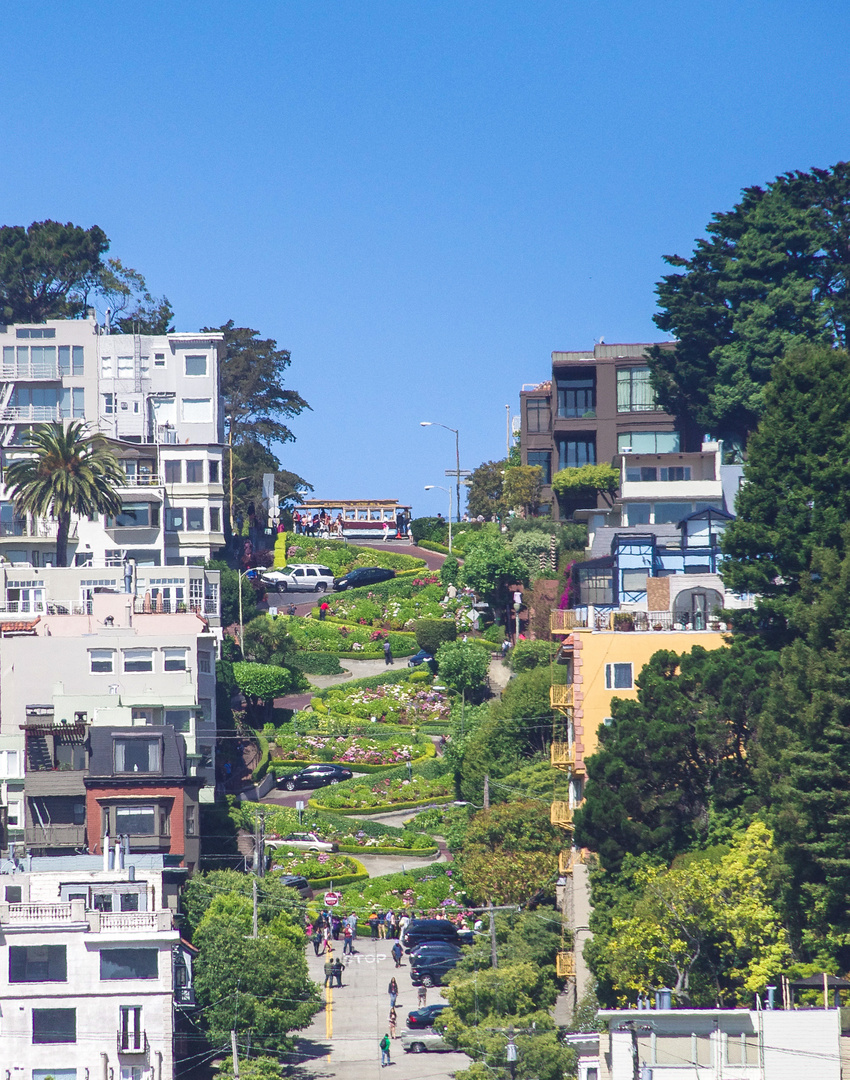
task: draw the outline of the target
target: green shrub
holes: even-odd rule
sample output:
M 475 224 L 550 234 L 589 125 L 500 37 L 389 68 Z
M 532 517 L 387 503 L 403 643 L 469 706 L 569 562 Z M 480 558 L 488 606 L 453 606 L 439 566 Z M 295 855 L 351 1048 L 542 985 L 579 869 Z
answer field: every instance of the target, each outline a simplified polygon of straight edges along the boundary
M 257 732 L 256 737 L 260 751 L 260 760 L 252 775 L 252 780 L 255 784 L 262 780 L 269 768 L 270 754 L 270 746 L 268 738 L 261 732 Z
M 415 678 L 417 673 L 408 669 L 397 671 L 388 670 L 384 673 L 377 675 L 349 681 L 344 684 L 345 690 L 360 689 L 371 689 L 383 685 L 409 681 L 430 681 L 430 675 L 424 680 Z M 314 709 L 316 701 L 322 701 L 326 696 L 339 687 L 329 687 L 316 692 L 312 702 Z
M 440 579 L 442 584 L 447 586 L 450 584 L 457 584 L 459 571 L 459 563 L 456 557 L 453 554 L 445 559 L 440 569 Z
M 295 656 L 291 665 L 306 675 L 333 675 L 342 674 L 344 670 L 339 663 L 338 654 L 330 653 L 317 653 L 300 651 Z
M 483 639 L 497 646 L 501 646 L 505 639 L 505 631 L 502 625 L 493 623 L 483 634 Z
M 357 566 L 378 566 L 393 569 L 399 572 L 425 568 L 424 560 L 412 556 L 375 547 L 360 547 L 343 541 L 303 536 L 288 532 L 279 534 L 275 545 L 274 562 L 275 567 L 282 567 L 288 562 L 315 562 L 328 566 L 336 576 L 341 576 Z M 293 551 L 291 556 L 286 553 Z
M 416 628 L 416 641 L 420 648 L 434 655 L 442 644 L 448 642 L 456 640 L 457 636 L 457 627 L 453 620 L 439 619 L 418 619 L 415 624 Z
M 510 668 L 517 673 L 531 670 L 543 665 L 548 665 L 557 653 L 559 646 L 556 642 L 539 640 L 518 642 L 509 655 Z
M 419 545 L 421 540 L 442 543 L 447 539 L 448 524 L 444 519 L 435 517 L 422 517 L 413 519 L 410 523 L 409 528 L 410 534 L 415 544 Z
M 423 540 L 416 546 L 418 546 L 425 550 L 434 552 L 439 554 L 450 555 L 451 553 L 448 546 L 436 542 Z

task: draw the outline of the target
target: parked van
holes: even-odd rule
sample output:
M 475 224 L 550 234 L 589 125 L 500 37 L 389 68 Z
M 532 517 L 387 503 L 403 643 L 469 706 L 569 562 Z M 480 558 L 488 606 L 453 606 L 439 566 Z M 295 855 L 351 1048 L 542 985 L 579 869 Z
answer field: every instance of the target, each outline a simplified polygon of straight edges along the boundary
M 323 592 L 334 587 L 334 574 L 328 567 L 318 564 L 288 564 L 283 569 L 269 570 L 261 575 L 261 580 L 267 587 L 275 589 L 280 592 L 285 592 L 289 590 L 309 590 L 317 592 Z

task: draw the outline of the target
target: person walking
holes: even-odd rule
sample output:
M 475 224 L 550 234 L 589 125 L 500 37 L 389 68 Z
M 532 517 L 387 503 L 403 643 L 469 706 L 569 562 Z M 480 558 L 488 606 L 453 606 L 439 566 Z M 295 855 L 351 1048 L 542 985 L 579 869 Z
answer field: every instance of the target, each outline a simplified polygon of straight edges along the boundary
M 353 955 L 354 951 L 353 944 L 353 934 L 350 926 L 347 922 L 343 931 L 344 941 L 343 954 Z
M 342 981 L 343 965 L 341 959 L 337 958 L 333 964 L 333 974 L 336 981 L 336 986 L 340 988 L 342 987 Z
M 400 943 L 396 941 L 393 946 L 391 951 L 394 959 L 396 968 L 400 968 L 403 954 L 403 949 Z
M 391 1040 L 397 1039 L 396 1038 L 397 1012 L 395 1006 L 391 1006 L 388 1014 L 389 1032 Z
M 395 977 L 392 977 L 388 987 L 388 992 L 390 1000 L 390 1004 L 391 1008 L 394 1008 L 396 1004 L 398 995 L 398 986 Z
M 356 912 L 351 912 L 348 918 L 348 925 L 350 926 L 352 933 L 352 937 L 356 939 L 357 933 L 357 929 L 358 917 Z
M 324 982 L 325 987 L 331 988 L 333 984 L 334 963 L 330 956 L 324 965 L 324 973 L 325 977 Z
M 311 940 L 314 948 L 315 955 L 318 957 L 324 950 L 324 942 L 322 929 L 318 925 L 314 927 Z
M 367 920 L 369 924 L 372 940 L 378 940 L 378 934 L 379 924 L 377 912 L 372 911 Z
M 384 643 L 383 648 L 386 666 L 392 666 L 393 662 L 393 657 L 390 642 L 388 638 Z
M 386 1032 L 379 1043 L 381 1051 L 381 1063 L 382 1067 L 391 1065 L 390 1050 L 390 1045 L 391 1045 L 389 1036 Z
M 382 940 L 386 938 L 386 916 L 384 912 L 380 912 L 378 915 L 378 931 L 379 939 Z
M 420 1008 L 424 1008 L 427 1003 L 427 988 L 423 985 L 418 988 L 418 996 L 417 994 L 418 1006 Z

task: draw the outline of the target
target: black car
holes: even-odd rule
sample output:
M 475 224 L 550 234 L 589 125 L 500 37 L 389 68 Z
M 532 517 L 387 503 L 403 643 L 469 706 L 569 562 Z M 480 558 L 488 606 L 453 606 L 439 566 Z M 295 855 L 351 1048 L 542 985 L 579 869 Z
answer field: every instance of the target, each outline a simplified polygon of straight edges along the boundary
M 300 875 L 283 875 L 278 880 L 284 885 L 296 889 L 303 898 L 308 899 L 313 899 L 313 892 L 307 879 Z
M 449 1008 L 448 1004 L 442 1003 L 434 1004 L 415 1010 L 409 1012 L 406 1023 L 408 1028 L 415 1029 L 419 1029 L 430 1028 L 439 1016 L 441 1012 Z
M 447 956 L 411 961 L 410 973 L 411 981 L 414 986 L 423 985 L 427 987 L 442 984 L 442 980 L 457 964 L 459 956 Z
M 459 945 L 448 941 L 435 940 L 433 941 L 425 941 L 410 951 L 411 964 L 423 960 L 429 961 L 433 958 L 451 956 L 460 959 L 462 951 Z
M 281 777 L 277 781 L 279 787 L 282 787 L 288 791 L 293 791 L 299 788 L 314 788 L 337 783 L 341 781 L 350 779 L 353 775 L 352 770 L 336 764 L 314 764 L 308 766 L 296 773 Z
M 445 919 L 412 919 L 401 937 L 401 943 L 409 953 L 426 941 L 436 941 L 449 942 L 455 945 L 459 944 L 459 935 L 455 926 L 449 921 Z
M 413 667 L 417 667 L 424 663 L 428 663 L 429 667 L 433 667 L 436 663 L 433 654 L 426 650 L 422 649 L 411 657 L 408 661 L 408 666 Z
M 370 585 L 389 580 L 395 577 L 395 570 L 378 567 L 358 567 L 353 569 L 346 574 L 334 580 L 334 589 L 338 591 Z

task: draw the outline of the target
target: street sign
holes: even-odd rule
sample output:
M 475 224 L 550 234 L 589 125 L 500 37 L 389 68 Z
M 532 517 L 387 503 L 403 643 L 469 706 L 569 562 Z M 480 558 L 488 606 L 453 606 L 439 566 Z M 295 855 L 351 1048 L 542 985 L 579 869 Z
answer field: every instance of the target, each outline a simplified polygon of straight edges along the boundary
M 305 802 L 299 800 L 298 802 L 297 800 L 295 805 L 297 810 L 304 810 L 305 808 Z
M 333 907 L 339 904 L 342 899 L 342 894 L 330 891 L 324 894 L 324 902 L 327 907 Z

